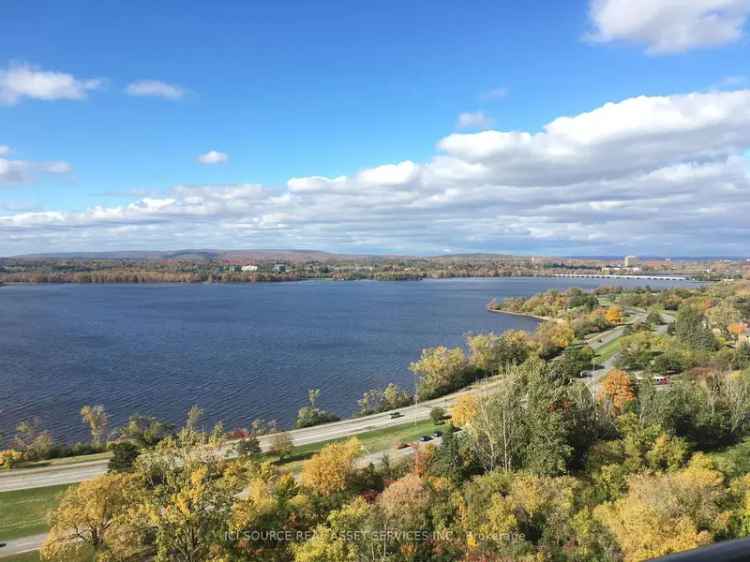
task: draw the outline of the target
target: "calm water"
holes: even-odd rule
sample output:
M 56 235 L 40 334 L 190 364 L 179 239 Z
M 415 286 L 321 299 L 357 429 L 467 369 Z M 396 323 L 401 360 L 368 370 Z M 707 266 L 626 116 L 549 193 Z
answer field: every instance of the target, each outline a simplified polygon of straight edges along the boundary
M 80 285 L 7 286 L 0 288 L 0 432 L 8 434 L 19 420 L 38 415 L 56 437 L 70 441 L 87 437 L 78 413 L 83 404 L 103 404 L 111 415 L 113 427 L 124 422 L 131 413 L 149 414 L 180 423 L 189 407 L 196 403 L 206 411 L 209 421 L 223 419 L 228 428 L 247 425 L 254 417 L 272 418 L 289 425 L 306 398 L 308 388 L 321 388 L 321 405 L 343 416 L 351 414 L 364 390 L 394 382 L 413 389 L 413 378 L 407 368 L 425 346 L 460 344 L 467 332 L 514 329 L 534 330 L 535 320 L 486 312 L 485 305 L 492 297 L 525 296 L 554 287 L 597 287 L 600 280 L 534 279 L 511 278 L 399 282 L 315 282 L 245 285 Z M 675 283 L 650 281 L 651 286 L 671 286 Z

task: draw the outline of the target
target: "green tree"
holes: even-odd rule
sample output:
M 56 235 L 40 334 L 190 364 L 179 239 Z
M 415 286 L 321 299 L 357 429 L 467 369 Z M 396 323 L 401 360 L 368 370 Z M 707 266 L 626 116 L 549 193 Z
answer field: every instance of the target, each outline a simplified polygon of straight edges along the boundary
M 709 328 L 704 314 L 694 307 L 689 305 L 684 305 L 679 308 L 674 324 L 674 334 L 678 340 L 693 350 L 702 351 L 715 351 L 718 347 L 718 342 Z
M 113 454 L 108 463 L 108 472 L 128 472 L 132 470 L 134 463 L 140 452 L 137 446 L 129 442 L 123 442 L 119 443 L 115 443 L 111 448 Z
M 339 420 L 339 417 L 334 414 L 321 409 L 317 407 L 317 403 L 320 393 L 320 389 L 311 389 L 308 393 L 309 405 L 303 407 L 299 410 L 295 425 L 296 428 L 304 428 Z

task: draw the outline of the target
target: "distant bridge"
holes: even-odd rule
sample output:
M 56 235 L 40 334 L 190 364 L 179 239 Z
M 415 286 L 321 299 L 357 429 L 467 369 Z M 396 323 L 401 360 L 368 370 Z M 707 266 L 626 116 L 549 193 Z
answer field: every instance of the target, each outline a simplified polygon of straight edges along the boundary
M 650 280 L 684 281 L 688 281 L 688 278 L 683 276 L 670 276 L 648 275 L 634 275 L 600 274 L 553 274 L 552 277 L 569 278 L 582 278 L 605 279 L 627 279 Z

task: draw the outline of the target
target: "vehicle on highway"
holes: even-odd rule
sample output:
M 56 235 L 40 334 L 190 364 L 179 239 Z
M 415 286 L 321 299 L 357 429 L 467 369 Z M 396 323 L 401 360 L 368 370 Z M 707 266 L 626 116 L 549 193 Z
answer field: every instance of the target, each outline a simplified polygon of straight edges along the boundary
M 402 414 L 399 412 L 393 412 L 390 414 L 390 418 L 392 419 L 396 419 L 402 417 Z

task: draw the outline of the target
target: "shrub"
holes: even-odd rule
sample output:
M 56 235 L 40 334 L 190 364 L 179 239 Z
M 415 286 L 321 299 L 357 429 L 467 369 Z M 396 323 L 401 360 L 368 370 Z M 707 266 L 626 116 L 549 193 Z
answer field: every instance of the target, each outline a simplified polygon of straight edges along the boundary
M 432 420 L 436 424 L 441 424 L 446 415 L 446 411 L 440 407 L 434 407 L 430 412 L 430 416 Z
M 12 449 L 0 451 L 0 470 L 9 470 L 13 468 L 20 462 L 23 460 L 23 454 L 19 451 Z

